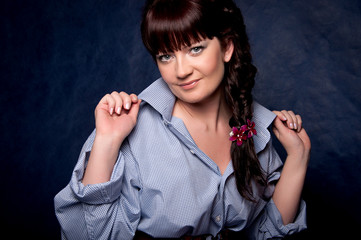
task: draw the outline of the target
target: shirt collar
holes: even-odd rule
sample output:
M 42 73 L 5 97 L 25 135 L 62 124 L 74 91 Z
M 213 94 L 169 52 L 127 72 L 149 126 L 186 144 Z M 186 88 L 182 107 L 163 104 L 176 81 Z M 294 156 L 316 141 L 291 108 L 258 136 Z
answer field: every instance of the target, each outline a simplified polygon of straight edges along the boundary
M 175 101 L 175 97 L 163 79 L 159 78 L 148 87 L 140 94 L 139 93 L 139 98 L 150 105 L 158 112 L 163 116 L 163 118 L 170 122 L 171 121 L 173 109 Z M 253 101 L 253 119 L 251 120 L 255 122 L 255 128 L 257 131 L 257 135 L 254 136 L 255 151 L 258 153 L 263 150 L 266 146 L 270 139 L 270 133 L 268 129 L 274 119 L 276 115 L 272 112 L 258 103 L 259 102 Z
M 171 91 L 168 86 L 162 78 L 159 78 L 149 86 L 140 94 L 139 93 L 139 98 L 146 102 L 150 105 L 158 112 L 162 115 L 164 119 L 170 121 L 172 117 L 173 108 L 175 103 L 175 97 Z
M 254 135 L 254 141 L 255 149 L 256 153 L 258 153 L 264 149 L 270 140 L 271 135 L 269 130 L 268 129 L 269 127 L 272 123 L 276 116 L 273 112 L 264 107 L 257 102 L 253 100 L 253 116 L 252 121 L 256 122 L 255 123 L 255 128 L 257 131 L 257 135 Z

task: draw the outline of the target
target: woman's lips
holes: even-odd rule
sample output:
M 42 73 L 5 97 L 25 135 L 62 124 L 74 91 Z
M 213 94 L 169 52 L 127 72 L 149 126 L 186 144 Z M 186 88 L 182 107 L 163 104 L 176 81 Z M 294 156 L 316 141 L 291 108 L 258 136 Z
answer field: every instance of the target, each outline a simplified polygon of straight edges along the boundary
M 193 80 L 195 81 L 191 81 L 187 83 L 181 84 L 180 85 L 183 89 L 188 90 L 193 88 L 198 84 L 199 80 Z

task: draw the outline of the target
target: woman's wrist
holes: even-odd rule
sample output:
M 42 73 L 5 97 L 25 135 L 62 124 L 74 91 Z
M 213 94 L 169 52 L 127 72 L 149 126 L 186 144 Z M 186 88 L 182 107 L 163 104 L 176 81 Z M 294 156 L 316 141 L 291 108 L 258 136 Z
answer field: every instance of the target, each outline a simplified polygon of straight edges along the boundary
M 108 151 L 118 151 L 121 145 L 124 140 L 124 138 L 118 135 L 114 134 L 106 134 L 96 133 L 94 141 L 94 145 L 96 145 L 107 150 Z
M 298 168 L 301 167 L 307 169 L 308 164 L 310 157 L 310 151 L 304 150 L 302 151 L 295 151 L 291 153 L 288 153 L 286 160 L 286 163 L 287 161 L 289 165 L 293 165 Z
M 306 176 L 308 161 L 309 160 L 305 157 L 289 155 L 286 160 L 279 181 L 277 182 L 273 196 L 273 200 L 281 214 L 284 225 L 288 224 L 294 221 L 297 214 L 298 209 L 305 178 Z
M 109 136 L 100 135 L 96 135 L 90 155 L 87 167 L 85 171 L 84 176 L 82 183 L 85 185 L 103 183 L 109 181 L 116 161 L 119 153 L 119 149 L 122 142 L 118 138 L 114 138 Z

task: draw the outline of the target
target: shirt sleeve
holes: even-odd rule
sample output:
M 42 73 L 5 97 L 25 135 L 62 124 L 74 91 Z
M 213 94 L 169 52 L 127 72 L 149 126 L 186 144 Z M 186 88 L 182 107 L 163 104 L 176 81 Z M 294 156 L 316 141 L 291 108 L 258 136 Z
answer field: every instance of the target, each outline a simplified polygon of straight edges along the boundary
M 265 149 L 259 153 L 258 157 L 261 163 L 262 167 L 267 173 L 267 180 L 268 184 L 263 194 L 263 198 L 259 201 L 266 201 L 265 207 L 247 230 L 247 235 L 251 236 L 249 239 L 263 240 L 268 239 L 282 239 L 286 236 L 299 232 L 307 228 L 306 219 L 306 203 L 301 199 L 298 213 L 294 222 L 283 226 L 282 218 L 280 213 L 272 199 L 272 196 L 277 182 L 280 177 L 283 164 L 278 154 L 272 145 L 272 141 L 270 140 Z
M 141 187 L 138 167 L 132 155 L 127 142 L 123 143 L 113 170 L 110 181 L 104 183 L 85 186 L 81 183 L 95 136 L 95 130 L 87 140 L 83 147 L 72 175 L 70 183 L 61 191 L 56 195 L 54 200 L 55 206 L 55 212 L 61 227 L 62 239 L 116 239 L 120 236 L 124 239 L 132 239 L 136 230 L 140 216 L 139 191 Z

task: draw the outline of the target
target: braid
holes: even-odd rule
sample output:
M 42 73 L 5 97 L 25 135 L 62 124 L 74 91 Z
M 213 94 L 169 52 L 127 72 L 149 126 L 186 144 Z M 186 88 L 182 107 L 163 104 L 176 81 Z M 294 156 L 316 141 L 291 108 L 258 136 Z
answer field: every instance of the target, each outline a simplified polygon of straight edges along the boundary
M 229 21 L 233 24 L 221 37 L 227 42 L 231 41 L 234 45 L 234 51 L 231 60 L 226 64 L 225 73 L 225 90 L 226 100 L 232 111 L 232 116 L 229 122 L 230 127 L 239 126 L 246 124 L 248 119 L 252 119 L 252 102 L 253 104 L 252 90 L 255 84 L 255 76 L 257 71 L 256 67 L 252 64 L 252 56 L 250 51 L 250 47 L 242 15 L 240 11 L 232 1 L 228 1 L 230 6 L 225 7 L 223 11 L 233 19 Z M 231 148 L 231 156 L 233 164 L 237 188 L 241 195 L 248 200 L 254 201 L 251 185 L 251 181 L 253 180 L 262 185 L 266 184 L 263 172 L 255 152 L 253 138 L 246 140 L 241 146 L 237 146 L 236 142 L 233 142 Z

